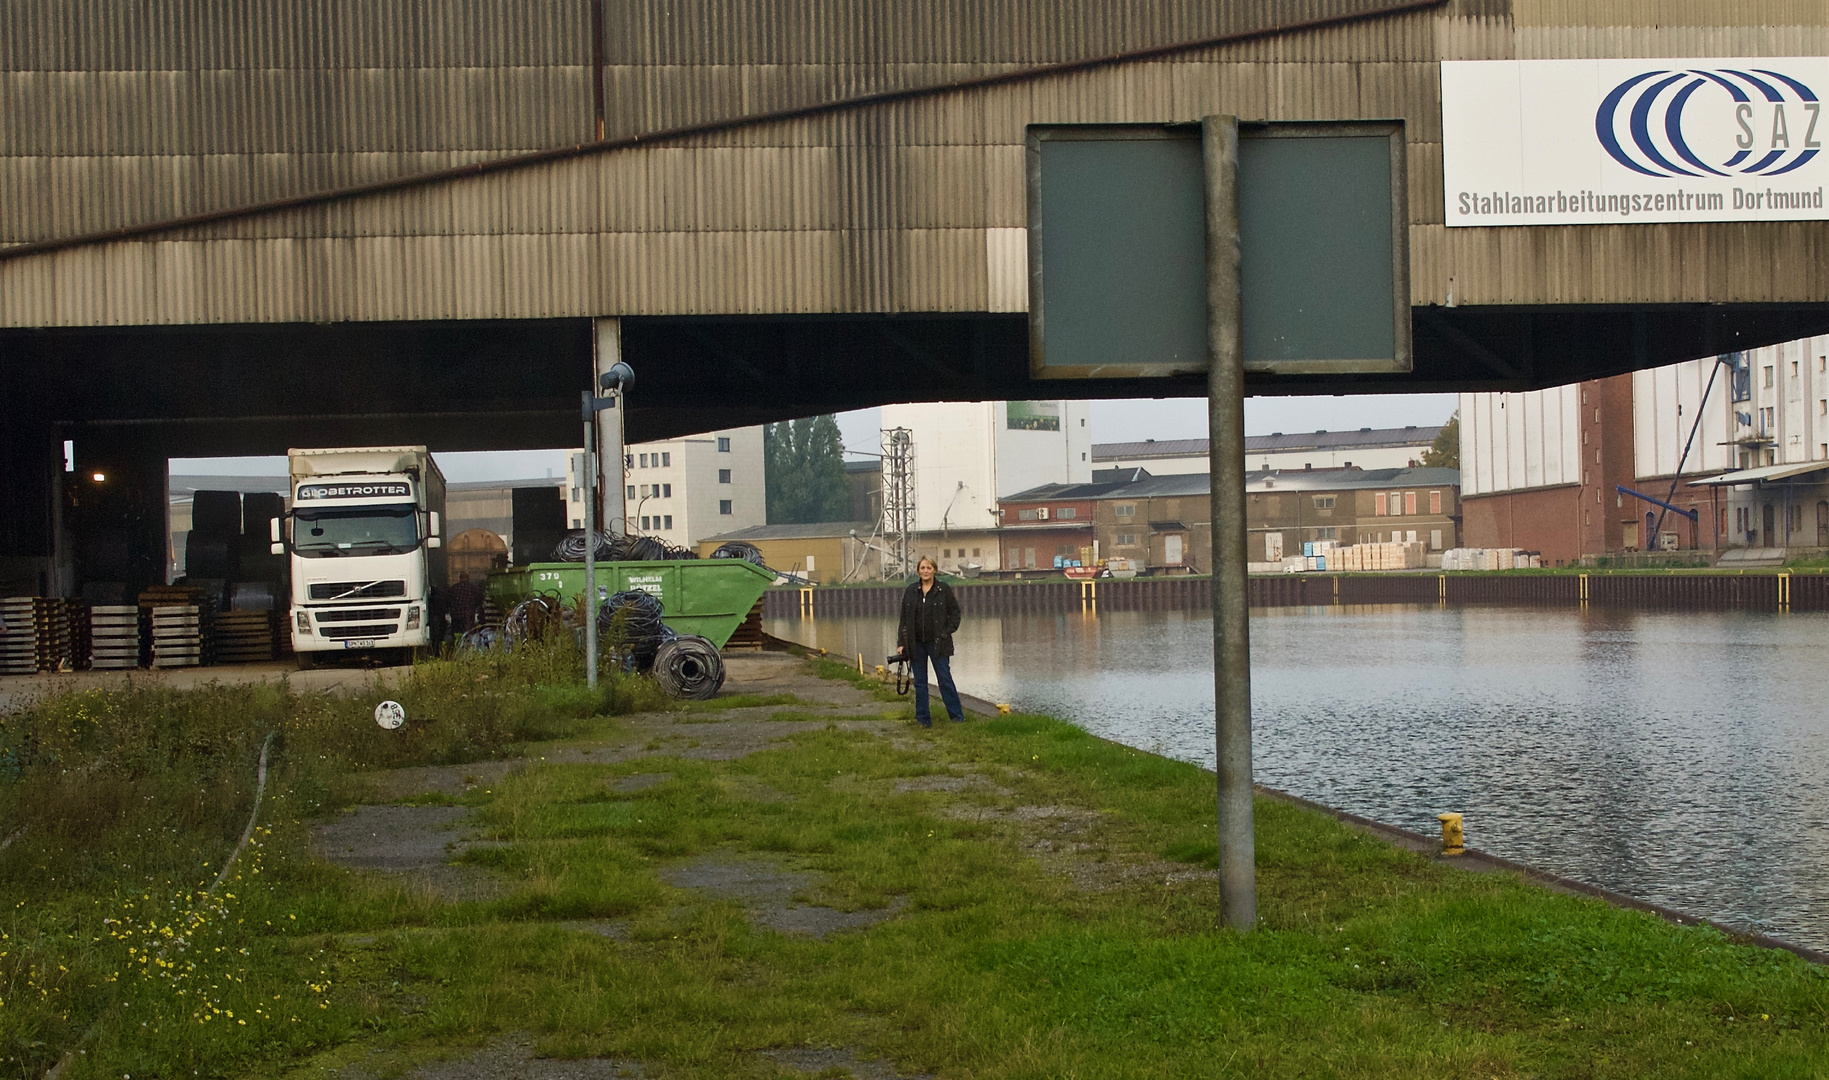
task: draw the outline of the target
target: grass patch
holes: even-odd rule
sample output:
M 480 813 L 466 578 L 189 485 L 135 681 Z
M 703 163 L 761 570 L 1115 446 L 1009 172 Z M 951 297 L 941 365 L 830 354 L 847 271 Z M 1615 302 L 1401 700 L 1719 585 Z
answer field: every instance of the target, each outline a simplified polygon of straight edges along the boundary
M 302 698 L 284 691 L 198 749 L 178 716 L 147 728 L 180 769 L 183 783 L 150 780 L 115 799 L 119 817 L 64 827 L 56 810 L 9 803 L 89 856 L 0 853 L 0 872 L 27 902 L 0 915 L 0 1076 L 35 1076 L 100 1016 L 107 1020 L 70 1076 L 280 1074 L 309 1065 L 369 1059 L 395 1069 L 514 1031 L 532 1032 L 542 1053 L 642 1058 L 676 1077 L 779 1077 L 758 1048 L 830 1044 L 893 1059 L 903 1071 L 978 1077 L 1468 1077 L 1817 1076 L 1829 1067 L 1829 978 L 1798 959 L 1508 879 L 1447 869 L 1288 804 L 1259 801 L 1260 931 L 1243 938 L 1218 927 L 1212 878 L 1186 872 L 1212 862 L 1213 780 L 1197 768 L 1105 742 L 1061 721 L 1023 715 L 937 728 L 916 743 L 828 725 L 731 761 L 679 756 L 663 742 L 641 760 L 538 760 L 463 800 L 494 845 L 469 850 L 464 861 L 502 875 L 505 896 L 453 904 L 309 860 L 298 821 L 331 807 L 338 772 L 400 761 L 366 733 L 366 700 Z M 430 670 L 455 727 L 467 722 L 451 694 L 491 686 L 494 727 L 418 736 L 422 760 L 512 752 L 525 740 L 599 736 L 625 749 L 645 736 L 621 732 L 566 683 Z M 797 897 L 845 911 L 895 911 L 876 926 L 819 940 L 762 929 L 742 902 L 667 884 L 672 868 L 705 860 L 765 860 L 806 876 Z M 249 741 L 276 721 L 287 725 L 271 835 L 200 933 L 208 948 L 175 951 L 161 937 L 245 818 Z M 199 723 L 235 710 L 207 691 L 159 701 Z M 164 948 L 184 976 L 141 975 L 135 955 Z M 621 940 L 567 927 L 562 920 L 615 920 Z M 57 760 L 106 770 L 104 742 Z M 184 801 L 192 777 L 239 788 Z M 55 882 L 28 886 L 35 865 L 58 870 Z M 48 740 L 55 702 L 29 726 Z M 1049 829 L 1069 839 L 1032 858 Z M 134 919 L 130 943 L 104 918 Z

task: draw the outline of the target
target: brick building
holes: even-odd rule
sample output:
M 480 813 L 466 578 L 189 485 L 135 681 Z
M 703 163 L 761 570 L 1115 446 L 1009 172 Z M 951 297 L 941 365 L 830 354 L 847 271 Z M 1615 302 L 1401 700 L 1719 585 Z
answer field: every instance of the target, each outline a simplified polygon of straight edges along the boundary
M 1063 554 L 1096 545 L 1099 558 L 1129 558 L 1156 572 L 1211 572 L 1210 481 L 1205 473 L 1155 477 L 1134 469 L 1122 479 L 1087 485 L 1051 485 L 1021 493 L 1004 501 L 1003 548 L 1006 568 L 1052 566 L 1043 553 Z M 1330 539 L 1342 545 L 1396 540 L 1423 542 L 1434 552 L 1459 545 L 1459 471 L 1439 468 L 1332 469 L 1256 472 L 1247 474 L 1248 559 L 1265 563 L 1301 553 L 1303 543 Z M 1026 558 L 1030 548 L 1037 553 L 1033 563 Z
M 1053 568 L 1056 559 L 1081 560 L 1082 550 L 1092 548 L 1095 537 L 1094 515 L 1098 497 L 1116 485 L 1095 483 L 1091 484 L 1048 484 L 1002 499 L 998 529 L 999 565 L 1006 572 Z
M 1467 544 L 1474 546 L 1523 548 L 1542 552 L 1546 565 L 1656 550 L 1705 553 L 1726 560 L 1778 561 L 1829 547 L 1829 337 L 1819 337 L 1539 391 L 1461 395 L 1461 455 Z

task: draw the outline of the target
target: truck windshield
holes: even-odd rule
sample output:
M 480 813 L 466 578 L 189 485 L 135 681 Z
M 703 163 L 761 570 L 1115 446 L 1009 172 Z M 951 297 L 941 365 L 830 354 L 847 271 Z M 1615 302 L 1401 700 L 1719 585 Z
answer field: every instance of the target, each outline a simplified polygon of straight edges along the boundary
M 397 509 L 372 507 L 357 509 L 300 511 L 295 514 L 294 550 L 305 557 L 335 557 L 347 555 L 397 554 L 413 550 L 418 546 L 417 517 L 414 508 L 409 505 Z

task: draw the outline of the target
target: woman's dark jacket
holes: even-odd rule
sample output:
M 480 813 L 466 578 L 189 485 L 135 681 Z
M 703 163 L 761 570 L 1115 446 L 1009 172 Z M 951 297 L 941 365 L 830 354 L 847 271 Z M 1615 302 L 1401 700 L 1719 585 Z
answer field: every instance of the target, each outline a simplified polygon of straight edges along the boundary
M 932 656 L 949 657 L 954 654 L 952 636 L 961 623 L 962 611 L 953 590 L 936 577 L 930 592 L 924 597 L 919 579 L 910 584 L 903 594 L 898 631 L 898 645 L 909 648 L 918 643 Z

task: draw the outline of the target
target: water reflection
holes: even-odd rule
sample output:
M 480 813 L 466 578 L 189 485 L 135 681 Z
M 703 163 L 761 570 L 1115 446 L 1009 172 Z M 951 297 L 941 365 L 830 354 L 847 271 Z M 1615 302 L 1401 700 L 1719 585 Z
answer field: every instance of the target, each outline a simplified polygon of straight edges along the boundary
M 1829 637 L 1829 617 L 1803 614 L 1626 612 L 1368 605 L 1255 611 L 1252 627 L 1256 768 L 1259 781 L 1365 816 L 1433 834 L 1440 810 L 1462 810 L 1473 845 L 1603 887 L 1828 949 L 1829 727 L 1821 703 L 1820 656 Z M 957 635 L 956 678 L 966 692 L 1070 718 L 1112 739 L 1212 766 L 1211 620 L 1195 612 L 972 616 Z M 770 621 L 769 632 L 876 663 L 891 650 L 894 625 L 886 616 Z

